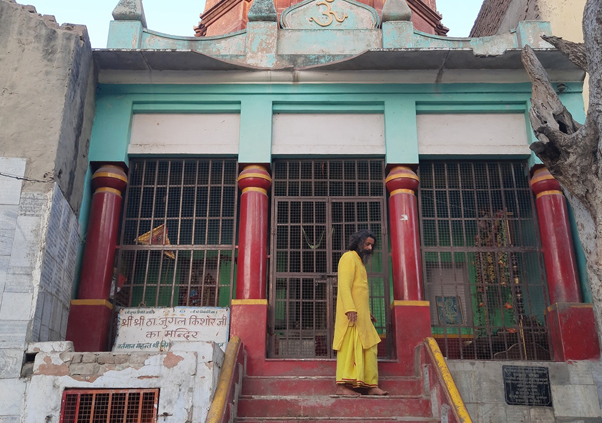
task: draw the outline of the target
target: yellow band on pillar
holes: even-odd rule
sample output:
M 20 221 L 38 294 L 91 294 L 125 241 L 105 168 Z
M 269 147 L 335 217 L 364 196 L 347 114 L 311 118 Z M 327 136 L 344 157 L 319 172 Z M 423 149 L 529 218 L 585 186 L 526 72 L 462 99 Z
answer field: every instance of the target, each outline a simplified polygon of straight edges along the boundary
M 536 198 L 539 198 L 543 196 L 550 195 L 563 195 L 563 192 L 558 190 L 550 190 L 546 191 L 543 191 L 536 195 Z
M 247 187 L 242 190 L 242 194 L 246 193 L 247 192 L 257 192 L 267 195 L 267 191 L 265 189 L 256 187 Z
M 565 306 L 568 305 L 567 309 L 568 308 L 593 308 L 593 305 L 590 303 L 564 303 Z M 556 311 L 559 307 L 558 303 L 555 303 L 547 307 L 547 311 L 549 312 Z
M 117 195 L 121 197 L 121 192 L 118 190 L 113 188 L 105 187 L 101 187 L 96 190 L 95 193 L 104 193 L 102 192 L 111 193 Z
M 430 307 L 430 302 L 428 301 L 409 301 L 399 300 L 395 300 L 391 303 L 391 307 L 402 306 L 425 306 Z
M 71 305 L 78 305 L 99 306 L 105 306 L 111 309 L 113 308 L 113 303 L 112 305 L 109 301 L 102 299 L 78 299 L 74 300 L 71 300 Z
M 232 299 L 231 301 L 231 305 L 267 305 L 268 303 L 267 299 Z
M 475 335 L 465 334 L 451 334 L 445 333 L 447 334 L 433 334 L 432 337 L 436 339 L 442 339 L 446 338 L 453 339 L 459 339 L 460 337 L 463 339 L 473 339 Z
M 391 196 L 398 194 L 408 194 L 415 195 L 415 193 L 413 190 L 407 189 L 398 189 L 391 192 L 390 195 Z
M 238 178 L 238 181 L 248 178 L 261 178 L 267 180 L 271 182 L 272 180 L 270 176 L 260 173 L 243 173 L 245 174 L 241 174 Z
M 113 178 L 121 180 L 127 183 L 127 178 L 122 175 L 110 172 L 98 172 L 100 173 L 95 173 L 92 177 L 92 179 L 103 177 Z
M 409 173 L 397 173 L 395 174 L 390 174 L 386 177 L 385 182 L 386 183 L 392 180 L 397 179 L 413 179 L 417 181 L 419 181 L 419 179 L 417 175 Z M 405 169 L 409 170 L 411 169 L 407 168 Z
M 531 184 L 532 185 L 545 180 L 555 180 L 555 179 L 552 175 L 548 174 L 548 175 L 537 176 L 537 177 L 532 178 L 530 182 Z

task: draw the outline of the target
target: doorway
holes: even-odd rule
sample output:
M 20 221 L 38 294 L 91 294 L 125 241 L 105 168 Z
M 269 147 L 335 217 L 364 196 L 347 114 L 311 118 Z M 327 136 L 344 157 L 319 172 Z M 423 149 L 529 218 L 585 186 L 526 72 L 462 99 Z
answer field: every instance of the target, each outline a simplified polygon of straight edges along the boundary
M 333 358 L 332 342 L 337 290 L 337 266 L 351 235 L 360 229 L 371 229 L 378 238 L 371 263 L 367 267 L 370 290 L 371 309 L 377 320 L 376 328 L 383 340 L 380 350 L 381 356 L 388 356 L 388 347 L 390 288 L 387 260 L 383 252 L 388 251 L 386 240 L 386 213 L 384 193 L 384 163 L 379 160 L 295 160 L 285 160 L 274 163 L 274 183 L 272 203 L 271 276 L 269 299 L 268 356 L 280 358 Z

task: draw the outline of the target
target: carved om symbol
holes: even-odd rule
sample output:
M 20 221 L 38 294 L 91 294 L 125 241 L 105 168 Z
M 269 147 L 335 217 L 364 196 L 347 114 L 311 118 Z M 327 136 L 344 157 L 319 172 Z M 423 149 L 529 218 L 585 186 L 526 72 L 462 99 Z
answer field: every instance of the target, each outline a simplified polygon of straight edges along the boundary
M 322 5 L 326 6 L 326 10 L 321 12 L 321 14 L 327 17 L 327 21 L 324 23 L 320 22 L 317 18 L 311 17 L 309 19 L 310 22 L 314 22 L 322 27 L 328 26 L 332 24 L 333 20 L 335 20 L 341 24 L 348 16 L 347 14 L 343 13 L 342 17 L 339 17 L 333 10 L 332 12 L 330 3 L 334 3 L 334 0 L 325 0 L 320 2 L 316 3 L 317 7 Z

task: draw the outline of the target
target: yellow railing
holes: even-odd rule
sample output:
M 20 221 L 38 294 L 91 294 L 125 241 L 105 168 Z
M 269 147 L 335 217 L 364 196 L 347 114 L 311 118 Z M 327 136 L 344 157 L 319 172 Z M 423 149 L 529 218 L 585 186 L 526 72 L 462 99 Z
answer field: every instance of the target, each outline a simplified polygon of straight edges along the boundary
M 227 408 L 229 396 L 234 395 L 234 385 L 237 381 L 233 380 L 236 373 L 235 372 L 241 345 L 240 337 L 234 336 L 229 341 L 226 350 L 223 364 L 218 381 L 215 394 L 206 419 L 206 423 L 219 423 L 229 420 L 229 416 L 224 415 Z
M 438 377 L 453 413 L 459 423 L 472 423 L 472 420 L 461 397 L 447 365 L 436 340 L 431 337 L 425 338 L 425 344 L 427 347 L 427 351 L 434 365 Z

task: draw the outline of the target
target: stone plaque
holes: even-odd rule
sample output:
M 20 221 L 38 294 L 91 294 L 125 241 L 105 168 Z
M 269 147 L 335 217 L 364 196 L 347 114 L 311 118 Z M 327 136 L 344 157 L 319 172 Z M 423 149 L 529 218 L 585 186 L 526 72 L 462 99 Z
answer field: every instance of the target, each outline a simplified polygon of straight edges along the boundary
M 139 351 L 170 351 L 177 343 L 180 350 L 190 347 L 194 349 L 192 344 L 202 342 L 216 342 L 224 351 L 228 339 L 229 329 L 229 308 L 207 307 L 174 307 L 172 308 L 122 308 L 119 312 L 117 328 L 117 336 L 113 349 L 118 352 Z
M 518 366 L 502 365 L 505 396 L 506 403 L 509 405 L 530 406 L 552 407 L 552 400 L 549 373 L 549 369 L 545 367 L 527 366 Z

